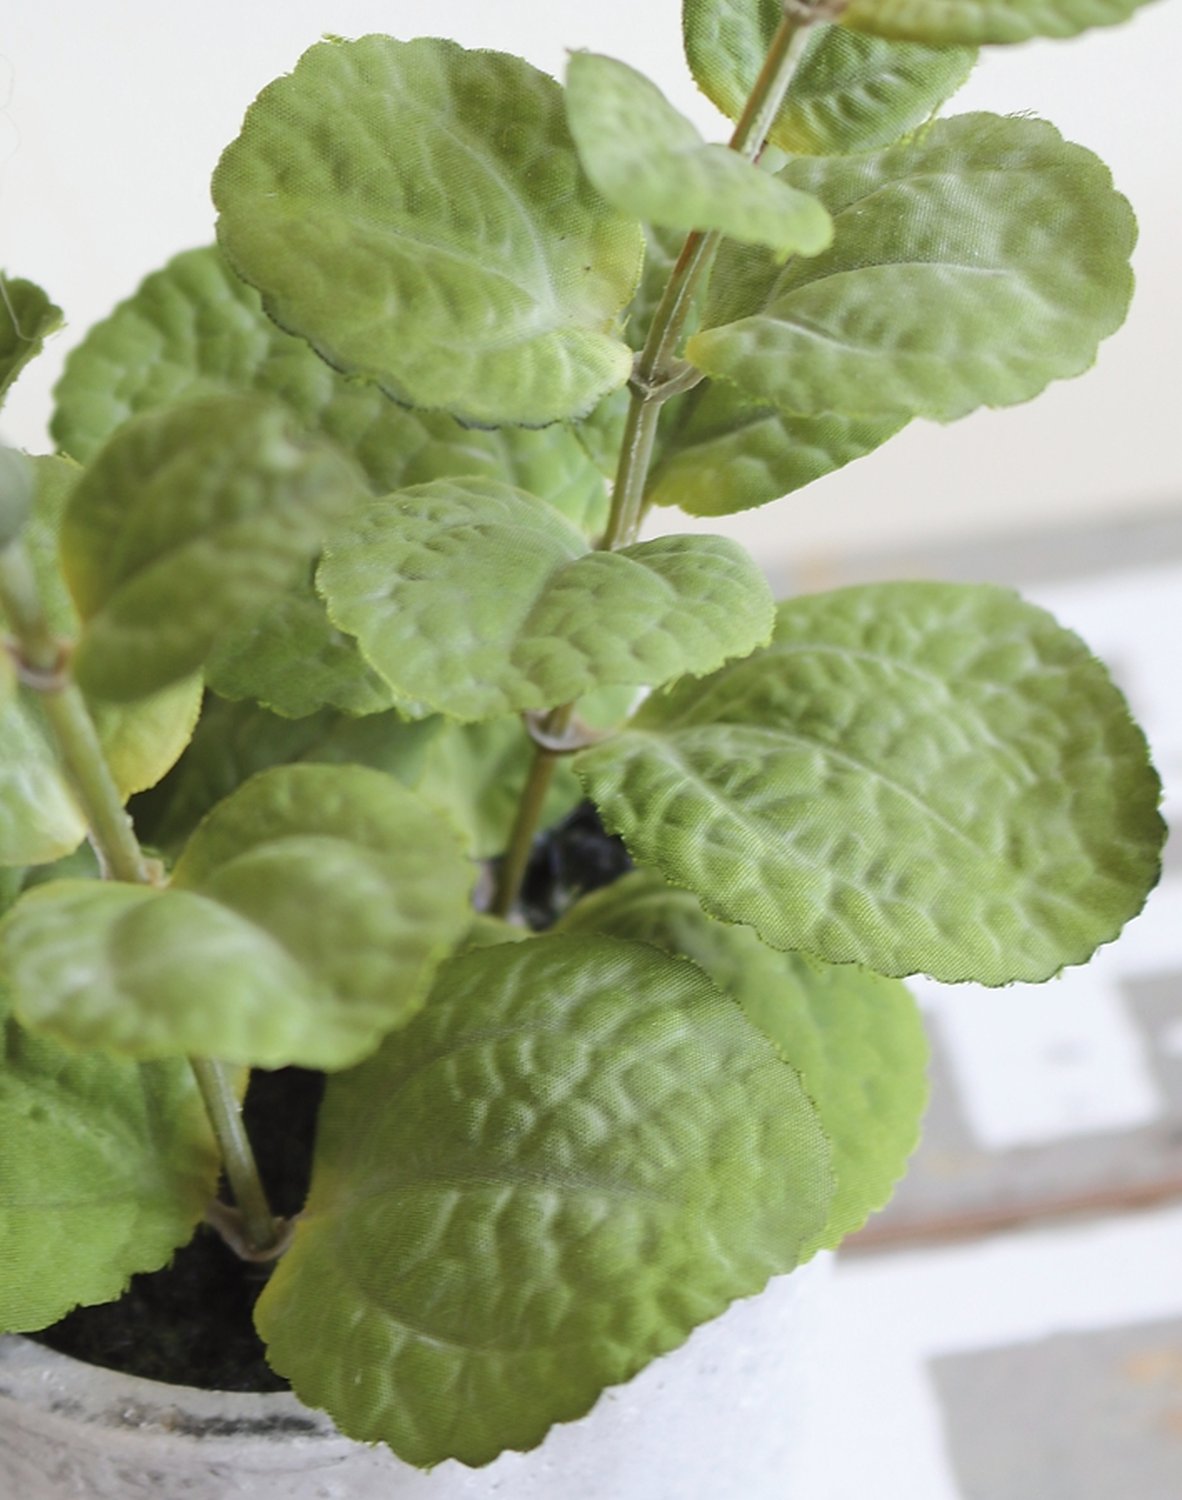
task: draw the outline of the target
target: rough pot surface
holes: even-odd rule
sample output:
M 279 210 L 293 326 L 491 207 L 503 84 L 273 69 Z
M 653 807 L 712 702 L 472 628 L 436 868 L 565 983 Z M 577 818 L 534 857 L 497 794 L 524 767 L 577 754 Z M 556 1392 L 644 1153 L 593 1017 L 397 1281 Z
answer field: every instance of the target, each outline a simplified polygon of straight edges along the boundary
M 827 1258 L 822 1257 L 698 1330 L 685 1346 L 650 1366 L 628 1385 L 607 1390 L 587 1418 L 554 1429 L 541 1447 L 530 1454 L 509 1453 L 479 1471 L 449 1461 L 428 1474 L 408 1467 L 383 1448 L 370 1449 L 341 1437 L 323 1414 L 307 1410 L 290 1394 L 249 1395 L 167 1386 L 81 1364 L 22 1338 L 0 1338 L 0 1495 L 29 1500 L 297 1500 L 441 1500 L 500 1496 L 507 1500 L 713 1500 L 732 1493 L 748 1500 L 780 1500 L 790 1483 L 794 1442 L 807 1418 L 809 1375 Z

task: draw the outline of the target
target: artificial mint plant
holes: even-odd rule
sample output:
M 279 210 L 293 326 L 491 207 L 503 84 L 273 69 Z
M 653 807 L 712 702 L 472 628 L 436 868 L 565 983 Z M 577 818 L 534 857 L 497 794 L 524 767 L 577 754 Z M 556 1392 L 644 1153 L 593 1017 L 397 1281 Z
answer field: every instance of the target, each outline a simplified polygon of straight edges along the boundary
M 970 72 L 977 45 L 1070 34 L 1124 18 L 1140 0 L 685 0 L 684 35 L 693 77 L 736 126 L 728 147 L 709 143 L 623 61 L 576 51 L 563 86 L 518 58 L 437 39 L 322 41 L 259 96 L 213 175 L 218 240 L 159 269 L 72 353 L 57 393 L 55 456 L 1 455 L 0 805 L 4 1051 L 0 1088 L 0 1327 L 32 1331 L 166 1263 L 206 1216 L 272 1272 L 255 1312 L 274 1367 L 346 1431 L 423 1465 L 529 1447 L 724 1308 L 858 1227 L 886 1199 L 917 1137 L 925 1048 L 905 975 L 996 985 L 1049 979 L 1115 938 L 1155 882 L 1163 830 L 1145 741 L 1101 663 L 1047 614 L 1000 587 L 896 582 L 774 602 L 756 564 L 723 536 L 639 534 L 654 505 L 717 517 L 768 502 L 873 451 L 909 422 L 1020 402 L 1087 368 L 1129 302 L 1134 218 L 1100 161 L 1040 119 L 936 114 Z M 307 1207 L 288 1223 L 272 1214 L 238 1108 L 251 1071 L 296 1064 L 328 1073 Z M 536 838 L 586 796 L 636 869 L 572 905 L 540 936 L 520 921 L 520 882 Z M 60 316 L 37 286 L 5 280 L 0 382 L 11 380 Z M 223 1171 L 235 1204 L 210 1207 Z

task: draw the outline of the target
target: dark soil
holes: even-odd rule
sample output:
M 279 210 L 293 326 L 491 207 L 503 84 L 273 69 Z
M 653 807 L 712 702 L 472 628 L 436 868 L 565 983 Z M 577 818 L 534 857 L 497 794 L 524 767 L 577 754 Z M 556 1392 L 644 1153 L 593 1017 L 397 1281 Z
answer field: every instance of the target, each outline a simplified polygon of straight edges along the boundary
M 133 1277 L 124 1297 L 112 1303 L 76 1309 L 55 1325 L 30 1336 L 56 1350 L 96 1365 L 164 1382 L 217 1390 L 271 1391 L 285 1389 L 287 1384 L 269 1368 L 252 1321 L 253 1307 L 267 1280 L 268 1268 L 242 1262 L 211 1229 L 203 1226 L 165 1269 Z M 268 1194 L 276 1213 L 288 1217 L 303 1207 L 310 1175 L 316 1115 L 324 1088 L 324 1075 L 292 1068 L 254 1072 L 243 1111 Z M 594 809 L 587 803 L 537 840 L 523 887 L 522 910 L 534 931 L 550 927 L 581 894 L 611 883 L 632 866 L 621 842 L 605 833 Z

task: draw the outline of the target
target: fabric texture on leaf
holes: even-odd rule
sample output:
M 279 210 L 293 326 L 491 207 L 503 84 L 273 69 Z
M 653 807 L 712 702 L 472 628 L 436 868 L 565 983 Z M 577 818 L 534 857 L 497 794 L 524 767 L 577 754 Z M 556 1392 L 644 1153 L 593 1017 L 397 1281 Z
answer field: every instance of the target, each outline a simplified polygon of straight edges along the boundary
M 696 894 L 713 916 L 754 926 L 766 943 L 838 963 L 857 962 L 889 976 L 926 973 L 943 980 L 1000 984 L 1047 979 L 1065 965 L 1082 963 L 1139 911 L 1158 873 L 1164 827 L 1157 809 L 1160 787 L 1144 739 L 1102 665 L 1048 614 L 1002 588 L 918 583 L 861 586 L 781 604 L 773 644 L 707 679 L 649 699 L 622 734 L 577 756 L 575 768 L 611 831 L 622 834 L 635 860 Z
M 826 1217 L 832 1190 L 828 1146 L 795 1071 L 697 967 L 643 944 L 598 937 L 546 937 L 471 951 L 444 966 L 425 1010 L 361 1069 L 329 1083 L 308 1208 L 255 1313 L 271 1361 L 304 1400 L 327 1408 L 343 1432 L 366 1441 L 384 1440 L 407 1462 L 428 1466 L 448 1457 L 482 1465 L 506 1448 L 531 1449 L 553 1423 L 582 1416 L 605 1387 L 626 1379 L 734 1299 L 761 1289 L 770 1275 L 791 1269 Z
M 36 284 L 20 278 L 9 279 L 0 270 L 0 403 L 23 368 L 40 353 L 46 338 L 61 328 L 63 320 L 62 312 Z
M 1037 38 L 1069 38 L 1091 28 L 1117 24 L 1128 19 L 1148 0 L 852 0 L 840 16 L 843 25 L 887 37 L 912 38 L 939 43 L 1018 43 Z

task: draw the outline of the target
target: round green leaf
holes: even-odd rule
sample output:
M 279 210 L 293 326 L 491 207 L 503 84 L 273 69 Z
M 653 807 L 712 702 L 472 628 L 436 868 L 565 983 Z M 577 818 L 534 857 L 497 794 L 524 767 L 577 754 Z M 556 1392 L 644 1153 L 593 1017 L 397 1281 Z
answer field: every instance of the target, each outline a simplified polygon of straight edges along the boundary
M 596 932 L 646 942 L 696 961 L 724 993 L 731 995 L 799 1073 L 832 1146 L 836 1189 L 828 1221 L 811 1248 L 831 1248 L 863 1225 L 869 1214 L 885 1205 L 918 1141 L 920 1121 L 927 1101 L 927 1041 L 918 1010 L 904 985 L 853 965 L 827 965 L 806 955 L 769 950 L 750 929 L 709 919 L 692 893 L 671 889 L 656 873 L 640 870 L 583 899 L 562 918 L 558 931 L 577 933 Z
M 1053 380 L 1079 375 L 1093 363 L 1099 342 L 1121 325 L 1133 287 L 1128 261 L 1135 237 L 1134 217 L 1103 164 L 1085 149 L 1066 142 L 1045 121 L 974 114 L 937 122 L 913 139 L 880 153 L 852 158 L 798 159 L 784 170 L 790 181 L 823 199 L 835 219 L 836 237 L 828 253 L 778 269 L 763 252 L 728 246 L 716 270 L 717 296 L 707 314 L 708 327 L 689 340 L 688 358 L 707 373 L 734 381 L 749 397 L 797 414 L 954 420 L 981 406 L 1005 406 L 1030 399 Z
M 697 894 L 712 915 L 751 925 L 774 947 L 810 952 L 832 963 L 859 962 L 885 975 L 925 972 L 939 979 L 997 984 L 1048 978 L 1065 965 L 1083 962 L 1136 914 L 1157 877 L 1163 827 L 1157 808 L 1160 788 L 1141 733 L 1101 664 L 1049 615 L 1004 590 L 983 586 L 888 584 L 847 589 L 784 603 L 771 647 L 708 678 L 649 700 L 623 734 L 578 756 L 575 767 L 612 831 L 622 834 L 636 859 Z
M 255 392 L 283 402 L 304 427 L 338 443 L 362 469 L 376 495 L 450 475 L 484 474 L 503 479 L 552 504 L 590 534 L 602 527 L 608 504 L 603 480 L 571 432 L 558 425 L 536 431 L 511 428 L 492 432 L 465 428 L 447 414 L 416 412 L 396 405 L 379 388 L 346 378 L 316 355 L 305 341 L 284 332 L 264 313 L 258 293 L 230 271 L 216 246 L 182 253 L 152 275 L 106 319 L 95 325 L 69 357 L 57 390 L 52 432 L 63 450 L 87 463 L 123 423 L 140 412 L 208 395 Z
M 448 1457 L 481 1465 L 506 1448 L 533 1448 L 552 1423 L 583 1415 L 604 1387 L 627 1379 L 655 1356 L 682 1343 L 692 1328 L 795 1264 L 825 1218 L 832 1190 L 827 1143 L 796 1073 L 696 967 L 645 945 L 604 938 L 547 938 L 478 949 L 446 964 L 424 1012 L 362 1068 L 329 1083 L 307 1210 L 255 1313 L 271 1361 L 305 1401 L 325 1406 L 345 1433 L 366 1441 L 383 1440 L 408 1462 L 428 1466 Z
M 819 417 L 796 416 L 747 401 L 733 387 L 708 380 L 668 407 L 669 417 L 662 429 L 662 449 L 650 477 L 646 498 L 658 505 L 674 505 L 691 514 L 706 516 L 730 514 L 774 501 L 873 451 L 899 431 L 905 419 L 843 417 L 832 414 Z
M 803 50 L 786 99 L 769 132 L 769 140 L 791 154 L 845 155 L 885 147 L 924 123 L 966 81 L 977 55 L 971 47 L 933 46 L 912 42 L 892 42 L 828 24 L 815 26 Z M 755 83 L 784 12 L 782 0 L 684 0 L 685 52 L 698 85 L 728 118 L 738 119 Z
M 0 1264 L 0 1330 L 33 1331 L 54 1322 L 77 1304 L 89 1305 L 118 1298 L 132 1274 L 159 1269 L 189 1237 L 216 1189 L 220 1161 L 189 1066 L 182 1061 L 141 1065 L 97 1055 L 68 1052 L 46 1038 L 29 1035 L 8 1013 L 7 997 L 0 990 L 0 1023 L 4 1044 L 0 1064 Z
M 760 572 L 739 546 L 721 537 L 666 537 L 611 552 L 590 552 L 586 540 L 556 513 L 502 484 L 474 481 L 439 481 L 370 504 L 334 536 L 317 576 L 334 622 L 357 637 L 363 653 L 398 693 L 466 721 L 565 703 L 605 685 L 657 685 L 686 673 L 699 675 L 768 638 L 772 602 Z
M 632 357 L 615 334 L 615 321 L 637 282 L 641 251 L 639 227 L 608 209 L 583 175 L 565 123 L 561 89 L 552 79 L 509 54 L 464 50 L 451 41 L 370 36 L 351 43 L 327 42 L 309 49 L 291 73 L 268 86 L 248 112 L 241 135 L 224 153 L 213 180 L 220 243 L 234 268 L 261 291 L 265 307 L 280 325 L 306 338 L 334 367 L 375 381 L 397 399 L 487 425 L 538 425 L 580 414 L 629 377 Z
M 0 710 L 0 864 L 31 865 L 53 861 L 75 849 L 86 835 L 86 823 L 69 781 L 62 772 L 37 693 L 21 686 Z M 155 784 L 175 762 L 191 736 L 200 707 L 201 682 L 195 675 L 127 705 L 90 697 L 88 702 L 104 753 L 121 795 L 126 798 Z M 37 488 L 33 510 L 22 537 L 32 562 L 44 606 L 54 629 L 67 640 L 77 633 L 78 618 L 58 567 L 58 536 L 62 513 L 79 471 L 66 460 L 45 457 L 32 460 Z
M 346 1067 L 372 1051 L 386 1031 L 404 1022 L 422 1002 L 436 965 L 468 928 L 471 869 L 448 826 L 390 777 L 359 767 L 294 766 L 263 772 L 209 814 L 188 844 L 168 890 L 95 881 L 58 881 L 25 893 L 0 927 L 16 1012 L 26 1025 L 71 1043 L 143 1059 L 188 1053 L 272 1068 L 293 1063 L 322 1068 Z
M 39 354 L 47 337 L 62 327 L 63 315 L 39 286 L 24 279 L 9 279 L 0 270 L 0 402 L 27 363 Z
M 306 440 L 281 406 L 255 398 L 213 397 L 145 414 L 125 425 L 107 445 L 75 485 L 61 526 L 61 546 L 66 575 L 86 627 L 74 665 L 79 682 L 107 698 L 134 699 L 186 676 L 200 666 L 218 638 L 235 625 L 254 617 L 270 598 L 283 592 L 317 553 L 326 530 L 353 506 L 360 488 L 355 472 L 333 448 Z
M 938 43 L 1017 43 L 1039 37 L 1067 38 L 1091 28 L 1117 24 L 1126 20 L 1148 0 L 851 0 L 839 18 L 845 26 L 887 37 L 911 38 Z
M 767 174 L 728 147 L 704 143 L 694 126 L 672 107 L 652 82 L 625 64 L 589 52 L 572 54 L 567 69 L 567 116 L 579 155 L 592 184 L 617 208 L 648 223 L 684 230 L 716 230 L 741 241 L 768 246 L 783 258 L 792 253 L 812 255 L 825 248 L 832 238 L 832 223 L 818 200 Z

